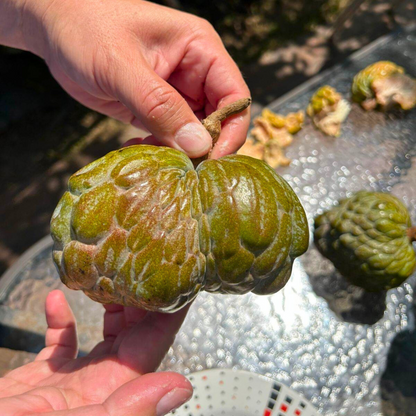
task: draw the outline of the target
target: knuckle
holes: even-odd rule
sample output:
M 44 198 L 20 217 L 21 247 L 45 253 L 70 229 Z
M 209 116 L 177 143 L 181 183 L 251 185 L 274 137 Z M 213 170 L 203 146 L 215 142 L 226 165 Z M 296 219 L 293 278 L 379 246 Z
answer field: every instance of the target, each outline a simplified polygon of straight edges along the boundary
M 148 91 L 144 97 L 142 103 L 143 107 L 145 110 L 145 118 L 153 120 L 154 119 L 163 120 L 169 117 L 171 113 L 175 108 L 175 93 L 169 89 L 164 86 L 158 85 Z
M 201 17 L 196 17 L 197 21 L 196 22 L 199 27 L 200 31 L 206 34 L 209 34 L 216 33 L 214 27 L 211 23 L 207 20 Z
M 212 24 L 207 20 L 203 18 L 197 17 L 199 18 L 197 18 L 200 25 L 203 30 L 209 33 L 211 32 L 215 32 L 215 30 Z
M 216 32 L 212 24 L 207 20 L 203 18 L 196 16 L 192 16 L 191 27 L 191 31 L 196 35 L 203 36 L 201 37 L 206 37 L 207 35 L 211 35 L 216 33 Z

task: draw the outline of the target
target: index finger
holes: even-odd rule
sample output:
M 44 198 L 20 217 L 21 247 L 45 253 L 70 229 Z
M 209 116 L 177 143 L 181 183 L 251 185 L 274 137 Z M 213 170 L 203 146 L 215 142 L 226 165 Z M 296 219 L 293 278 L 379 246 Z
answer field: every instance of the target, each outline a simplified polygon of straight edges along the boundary
M 205 113 L 209 114 L 214 111 L 240 99 L 250 97 L 250 92 L 237 65 L 228 54 L 222 45 L 223 50 L 217 59 L 213 60 L 206 76 L 205 89 L 205 94 L 208 100 Z M 226 120 L 223 124 L 220 136 L 211 154 L 211 158 L 218 158 L 236 152 L 245 142 L 250 122 L 250 110 L 248 109 Z

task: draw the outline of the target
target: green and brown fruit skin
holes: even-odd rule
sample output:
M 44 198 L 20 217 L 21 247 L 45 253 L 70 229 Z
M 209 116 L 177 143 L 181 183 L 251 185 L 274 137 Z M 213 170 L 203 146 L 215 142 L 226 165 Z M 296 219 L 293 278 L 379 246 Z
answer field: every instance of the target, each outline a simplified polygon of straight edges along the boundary
M 370 65 L 359 72 L 354 78 L 352 85 L 352 100 L 360 104 L 365 110 L 373 110 L 377 108 L 381 110 L 388 110 L 395 107 L 398 107 L 404 110 L 409 110 L 416 106 L 416 80 L 405 74 L 405 69 L 389 61 L 380 61 Z
M 372 292 L 387 290 L 398 286 L 412 274 L 416 266 L 415 253 L 407 232 L 411 226 L 410 217 L 406 207 L 396 198 L 389 194 L 364 191 L 359 191 L 349 198 L 340 201 L 338 205 L 315 218 L 314 241 L 319 251 L 327 258 L 332 261 L 337 270 L 353 284 Z
M 337 104 L 342 98 L 340 94 L 333 88 L 327 85 L 325 85 L 316 91 L 312 97 L 308 106 L 307 111 L 308 115 L 312 117 L 314 115 L 319 113 L 328 107 L 331 107 Z
M 341 131 L 341 126 L 347 117 L 350 111 L 350 105 L 334 88 L 328 85 L 325 85 L 317 90 L 311 98 L 310 102 L 307 108 L 307 114 L 311 117 L 313 122 L 317 128 L 327 135 L 336 137 L 340 135 Z
M 370 65 L 359 72 L 354 78 L 352 86 L 352 99 L 356 102 L 360 103 L 370 98 L 374 98 L 374 92 L 372 89 L 372 85 L 375 80 L 389 77 L 396 74 L 403 74 L 405 69 L 389 61 L 380 61 Z
M 51 222 L 51 233 L 55 243 L 53 257 L 62 281 L 70 288 L 83 290 L 90 298 L 102 303 L 116 303 L 156 311 L 173 312 L 192 301 L 201 290 L 217 293 L 243 294 L 251 291 L 257 294 L 271 294 L 281 289 L 289 279 L 294 259 L 306 251 L 309 239 L 305 213 L 297 197 L 289 185 L 264 162 L 245 156 L 227 156 L 218 160 L 205 160 L 195 169 L 191 160 L 183 153 L 171 148 L 139 145 L 112 152 L 83 168 L 70 178 L 68 191 L 64 194 L 53 215 Z

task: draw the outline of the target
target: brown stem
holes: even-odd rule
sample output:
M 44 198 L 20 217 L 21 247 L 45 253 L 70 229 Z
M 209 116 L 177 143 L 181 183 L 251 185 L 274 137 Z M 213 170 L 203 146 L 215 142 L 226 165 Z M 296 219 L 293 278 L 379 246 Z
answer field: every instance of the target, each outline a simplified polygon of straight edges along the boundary
M 202 123 L 212 137 L 212 147 L 210 152 L 202 157 L 194 159 L 193 158 L 194 166 L 196 166 L 204 160 L 209 159 L 212 149 L 215 145 L 220 135 L 221 131 L 221 123 L 231 116 L 239 113 L 243 111 L 250 106 L 251 102 L 251 98 L 245 98 L 236 101 L 210 114 L 206 119 L 202 120 Z
M 231 116 L 239 113 L 245 110 L 251 103 L 251 98 L 245 98 L 239 100 L 224 107 L 214 112 L 201 122 L 210 134 L 213 140 L 213 145 L 214 147 L 220 135 L 221 131 L 221 123 Z
M 412 243 L 416 241 L 416 226 L 413 226 L 407 230 L 407 234 L 410 241 Z

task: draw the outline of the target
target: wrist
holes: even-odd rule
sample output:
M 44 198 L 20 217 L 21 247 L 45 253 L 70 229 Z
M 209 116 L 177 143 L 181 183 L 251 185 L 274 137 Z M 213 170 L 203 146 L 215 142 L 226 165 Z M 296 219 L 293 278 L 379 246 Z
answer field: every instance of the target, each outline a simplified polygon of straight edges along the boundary
M 46 33 L 43 25 L 45 13 L 54 0 L 6 0 L 0 2 L 0 44 L 7 46 L 29 51 L 39 56 L 44 57 L 46 41 Z

